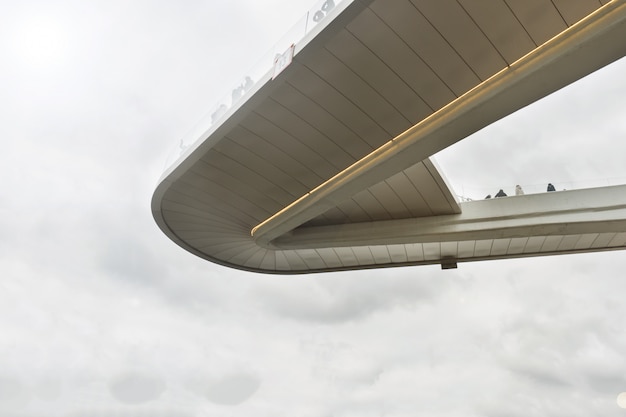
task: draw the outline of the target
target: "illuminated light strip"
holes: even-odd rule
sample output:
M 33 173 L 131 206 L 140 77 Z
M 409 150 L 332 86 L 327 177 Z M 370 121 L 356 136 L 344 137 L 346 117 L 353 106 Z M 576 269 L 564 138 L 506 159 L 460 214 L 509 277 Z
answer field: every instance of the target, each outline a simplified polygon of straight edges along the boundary
M 606 62 L 607 57 L 602 54 L 602 64 L 579 64 L 582 75 L 576 70 L 570 75 L 574 80 L 554 83 L 538 91 L 530 92 L 522 90 L 516 93 L 531 96 L 516 102 L 505 110 L 491 114 L 486 124 L 467 119 L 468 114 L 490 104 L 490 100 L 520 86 L 549 65 L 558 63 L 600 36 L 607 33 L 626 21 L 626 0 L 613 0 L 533 50 L 487 79 L 437 111 L 307 193 L 251 229 L 251 235 L 259 245 L 271 248 L 271 241 L 330 209 L 345 199 L 345 195 L 352 195 L 380 181 L 380 172 L 393 162 L 394 173 L 401 171 L 460 140 L 464 137 L 562 87 L 619 58 L 612 56 L 616 53 L 611 50 L 608 58 L 612 61 Z M 455 129 L 454 122 L 466 124 L 463 137 L 446 137 L 446 130 Z M 402 154 L 410 154 L 412 150 L 419 150 L 425 157 L 416 160 Z M 594 69 L 586 71 L 590 65 Z

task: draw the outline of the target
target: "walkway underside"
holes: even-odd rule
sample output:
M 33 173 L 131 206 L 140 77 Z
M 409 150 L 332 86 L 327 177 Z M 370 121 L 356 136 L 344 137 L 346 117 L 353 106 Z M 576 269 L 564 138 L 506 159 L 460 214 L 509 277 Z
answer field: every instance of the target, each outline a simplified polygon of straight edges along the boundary
M 556 192 L 459 203 L 438 168 L 428 157 L 507 115 L 626 55 L 626 1 L 577 0 L 573 1 L 529 0 L 460 1 L 436 0 L 358 0 L 339 3 L 313 32 L 295 46 L 293 62 L 273 81 L 271 71 L 215 125 L 210 127 L 163 177 L 153 197 L 152 210 L 159 227 L 176 243 L 202 258 L 231 267 L 259 272 L 288 274 L 420 264 L 439 264 L 450 268 L 463 261 L 620 249 L 626 248 L 626 186 Z

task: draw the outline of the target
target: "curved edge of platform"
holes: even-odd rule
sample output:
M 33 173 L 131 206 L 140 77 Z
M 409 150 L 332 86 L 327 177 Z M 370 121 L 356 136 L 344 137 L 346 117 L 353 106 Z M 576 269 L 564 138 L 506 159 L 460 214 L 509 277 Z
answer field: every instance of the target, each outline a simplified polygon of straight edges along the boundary
M 227 267 L 260 273 L 281 274 L 300 274 L 413 265 L 444 264 L 482 260 L 536 256 L 622 249 L 626 248 L 626 222 L 622 200 L 626 200 L 626 189 L 606 187 L 595 191 L 579 190 L 541 195 L 540 199 L 555 199 L 576 195 L 586 198 L 597 192 L 603 194 L 616 192 L 621 200 L 617 203 L 591 205 L 574 221 L 567 216 L 550 223 L 548 228 L 543 230 L 532 229 L 536 224 L 528 223 L 513 227 L 507 224 L 502 227 L 495 225 L 475 236 L 483 242 L 485 247 L 473 245 L 471 252 L 465 245 L 476 231 L 469 229 L 455 238 L 441 239 L 446 231 L 436 222 L 442 218 L 430 217 L 426 221 L 433 222 L 430 239 L 413 231 L 400 243 L 368 239 L 352 239 L 349 244 L 339 245 L 335 232 L 346 228 L 328 226 L 318 246 L 309 247 L 288 239 L 304 231 L 297 228 L 311 216 L 306 214 L 271 239 L 283 246 L 272 249 L 255 241 L 251 232 L 254 226 L 234 221 L 222 228 L 228 231 L 231 245 L 228 256 L 221 253 L 210 254 L 179 235 L 185 233 L 172 227 L 165 214 L 166 206 L 180 204 L 166 198 L 169 189 L 187 169 L 215 144 L 221 130 L 225 131 L 234 123 L 245 115 L 245 107 L 261 99 L 264 91 L 277 87 L 268 82 L 258 87 L 259 97 L 252 96 L 249 101 L 236 110 L 220 125 L 206 133 L 207 137 L 197 143 L 184 160 L 166 173 L 157 186 L 151 201 L 152 214 L 160 229 L 179 246 L 199 257 Z M 595 22 L 596 33 L 581 44 L 575 38 L 572 48 L 558 55 L 511 89 L 514 97 L 501 98 L 502 103 L 489 100 L 482 102 L 481 113 L 489 112 L 489 116 L 480 117 L 462 132 L 455 131 L 454 138 L 438 147 L 446 147 L 490 123 L 570 83 L 623 56 L 626 52 L 625 2 L 611 2 L 603 8 L 603 13 L 620 9 L 613 19 L 613 25 Z M 412 144 L 428 157 L 440 149 L 431 143 L 450 133 L 450 129 L 464 130 L 444 122 L 436 132 L 428 132 L 427 136 Z M 373 222 L 348 225 L 357 234 L 373 228 L 389 238 L 390 223 Z M 307 259 L 307 251 L 333 251 L 337 261 Z M 392 152 L 394 158 L 383 159 L 381 174 L 387 174 L 389 164 L 399 156 L 403 164 L 407 163 L 407 150 L 402 147 L 403 152 Z M 368 171 L 366 183 L 359 182 L 358 189 L 380 179 L 380 173 Z M 484 204 L 505 205 L 515 197 L 510 200 L 475 202 L 475 206 Z M 353 253 L 344 260 L 338 255 L 342 248 L 349 248 Z M 287 252 L 296 254 L 299 260 L 291 263 L 285 257 Z M 446 217 L 448 221 L 464 222 L 462 215 Z M 596 216 L 598 212 L 618 213 L 617 217 Z M 419 218 L 396 221 L 420 225 Z M 215 216 L 206 222 L 220 226 L 220 219 Z M 534 238 L 546 240 L 540 244 L 527 242 Z M 474 106 L 469 105 L 469 117 L 478 110 Z M 317 232 L 323 229 L 312 228 L 304 232 Z M 503 70 L 515 72 L 516 65 Z M 529 201 L 537 197 L 530 195 L 523 197 Z M 237 254 L 237 249 L 250 253 Z M 470 207 L 463 202 L 463 211 Z M 403 249 L 404 255 L 400 254 L 396 249 Z M 405 228 L 405 223 L 395 223 Z M 610 230 L 605 228 L 610 221 Z M 518 239 L 527 239 L 525 244 Z M 527 231 L 521 233 L 519 227 Z

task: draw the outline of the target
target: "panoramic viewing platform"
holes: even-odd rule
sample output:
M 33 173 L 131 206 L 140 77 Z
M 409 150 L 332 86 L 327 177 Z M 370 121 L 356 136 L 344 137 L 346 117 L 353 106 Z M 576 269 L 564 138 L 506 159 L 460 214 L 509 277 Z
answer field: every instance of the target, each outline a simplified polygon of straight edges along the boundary
M 263 273 L 292 274 L 411 265 L 439 264 L 444 268 L 455 268 L 459 262 L 622 249 L 626 249 L 626 185 L 519 195 L 475 201 L 460 201 L 432 156 L 502 118 L 574 82 L 626 55 L 626 0 L 528 1 L 326 0 L 317 2 L 274 48 L 207 112 L 207 116 L 181 141 L 152 198 L 152 213 L 159 227 L 172 241 L 199 257 L 229 267 Z

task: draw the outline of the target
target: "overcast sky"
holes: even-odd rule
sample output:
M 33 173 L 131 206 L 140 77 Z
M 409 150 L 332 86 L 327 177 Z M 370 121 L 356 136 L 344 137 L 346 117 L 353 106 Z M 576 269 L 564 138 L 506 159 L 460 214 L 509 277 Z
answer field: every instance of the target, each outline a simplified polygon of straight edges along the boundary
M 150 213 L 150 198 L 167 160 L 184 135 L 237 80 L 308 10 L 311 0 L 163 1 L 0 1 L 0 316 L 0 417 L 79 416 L 270 416 L 274 417 L 425 416 L 443 417 L 618 416 L 626 414 L 617 404 L 618 395 L 626 389 L 626 256 L 617 252 L 460 264 L 456 271 L 427 266 L 303 276 L 267 276 L 227 269 L 196 258 L 175 245 L 158 229 Z M 518 183 L 528 192 L 542 192 L 549 181 L 560 189 L 625 183 L 626 64 L 623 60 L 486 129 L 436 156 L 457 194 L 477 200 L 502 188 L 510 194 Z

